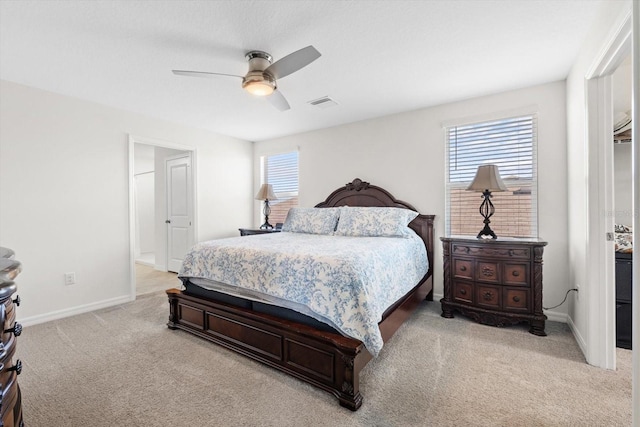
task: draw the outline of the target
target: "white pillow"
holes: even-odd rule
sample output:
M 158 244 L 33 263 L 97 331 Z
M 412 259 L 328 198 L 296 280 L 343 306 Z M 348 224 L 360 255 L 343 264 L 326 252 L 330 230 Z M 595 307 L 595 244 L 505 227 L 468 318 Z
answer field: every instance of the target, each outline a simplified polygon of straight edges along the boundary
M 340 208 L 291 208 L 288 213 L 282 228 L 282 232 L 290 232 L 329 235 L 334 233 L 340 213 Z
M 390 237 L 408 237 L 413 231 L 407 226 L 411 221 L 418 216 L 417 212 L 408 209 L 391 207 L 348 207 L 346 206 L 341 208 L 338 224 L 335 234 L 345 236 L 364 236 L 373 237 L 377 236 Z

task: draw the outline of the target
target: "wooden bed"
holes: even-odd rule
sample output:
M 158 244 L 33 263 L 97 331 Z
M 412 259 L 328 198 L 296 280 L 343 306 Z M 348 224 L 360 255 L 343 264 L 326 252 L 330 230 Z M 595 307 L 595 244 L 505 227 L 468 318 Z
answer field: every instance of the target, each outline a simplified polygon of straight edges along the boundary
M 361 341 L 335 333 L 319 330 L 309 326 L 199 296 L 191 295 L 177 289 L 167 290 L 170 308 L 168 327 L 172 329 L 181 329 L 208 340 L 277 369 L 333 394 L 338 398 L 341 405 L 355 411 L 362 405 L 363 398 L 359 390 L 359 373 L 372 357 Z M 385 344 L 424 299 L 433 300 L 433 215 L 419 215 L 409 225 L 425 242 L 430 268 L 424 278 L 406 295 L 385 311 L 379 326 Z M 323 202 L 315 207 L 358 206 L 400 207 L 418 211 L 409 204 L 396 199 L 388 191 L 357 179 L 336 190 Z

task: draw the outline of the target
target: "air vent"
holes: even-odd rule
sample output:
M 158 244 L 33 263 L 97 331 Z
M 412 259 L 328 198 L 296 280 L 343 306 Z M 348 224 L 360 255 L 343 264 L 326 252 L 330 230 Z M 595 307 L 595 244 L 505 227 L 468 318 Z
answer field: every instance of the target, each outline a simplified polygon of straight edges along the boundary
M 327 108 L 339 105 L 334 100 L 327 96 L 326 96 L 310 101 L 308 101 L 308 103 L 319 108 Z

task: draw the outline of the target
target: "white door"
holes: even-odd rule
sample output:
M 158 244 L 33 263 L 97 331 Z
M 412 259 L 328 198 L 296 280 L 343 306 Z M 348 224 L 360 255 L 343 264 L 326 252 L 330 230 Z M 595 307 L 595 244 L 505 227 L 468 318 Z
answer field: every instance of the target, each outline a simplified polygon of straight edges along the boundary
M 167 247 L 168 271 L 179 272 L 184 257 L 193 244 L 193 229 L 192 224 L 193 210 L 191 170 L 191 155 L 174 158 L 166 159 L 167 197 L 167 215 L 168 243 Z

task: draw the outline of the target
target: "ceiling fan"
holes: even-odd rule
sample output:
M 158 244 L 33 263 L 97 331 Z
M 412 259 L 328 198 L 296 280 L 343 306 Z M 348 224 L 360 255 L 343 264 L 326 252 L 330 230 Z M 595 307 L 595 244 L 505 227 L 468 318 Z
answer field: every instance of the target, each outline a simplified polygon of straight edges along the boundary
M 176 75 L 210 78 L 220 76 L 236 77 L 242 79 L 242 87 L 251 94 L 258 96 L 265 96 L 272 105 L 281 111 L 290 109 L 288 102 L 278 89 L 277 80 L 287 76 L 301 69 L 317 59 L 322 55 L 311 45 L 292 53 L 272 63 L 272 56 L 265 52 L 256 50 L 248 52 L 245 56 L 249 64 L 248 73 L 244 76 L 220 73 L 180 70 L 171 70 Z

